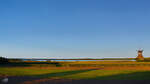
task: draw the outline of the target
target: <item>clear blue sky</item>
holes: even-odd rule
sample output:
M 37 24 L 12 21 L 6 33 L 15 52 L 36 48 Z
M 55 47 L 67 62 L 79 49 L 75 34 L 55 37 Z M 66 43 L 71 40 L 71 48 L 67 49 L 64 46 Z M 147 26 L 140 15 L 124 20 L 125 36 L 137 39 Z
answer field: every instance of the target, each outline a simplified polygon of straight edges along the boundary
M 145 56 L 150 56 L 150 9 L 149 0 L 0 0 L 0 55 L 7 57 L 42 58 L 91 58 L 124 57 L 136 57 L 136 49 L 140 48 L 144 48 L 145 52 L 144 53 Z

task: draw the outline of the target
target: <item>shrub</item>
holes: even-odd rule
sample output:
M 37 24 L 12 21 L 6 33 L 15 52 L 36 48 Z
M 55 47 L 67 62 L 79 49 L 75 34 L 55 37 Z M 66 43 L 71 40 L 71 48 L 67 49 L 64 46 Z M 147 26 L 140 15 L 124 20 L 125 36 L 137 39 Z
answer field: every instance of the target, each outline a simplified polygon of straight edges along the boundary
M 8 63 L 8 59 L 3 57 L 0 57 L 0 64 Z

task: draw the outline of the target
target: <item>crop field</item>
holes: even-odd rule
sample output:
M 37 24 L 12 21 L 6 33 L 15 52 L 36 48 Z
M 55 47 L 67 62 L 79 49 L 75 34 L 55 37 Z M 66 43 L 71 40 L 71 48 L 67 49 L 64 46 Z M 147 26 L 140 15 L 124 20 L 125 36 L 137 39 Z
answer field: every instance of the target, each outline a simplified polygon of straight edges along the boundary
M 12 82 L 10 84 L 13 82 L 20 84 L 30 84 L 35 83 L 37 84 L 44 81 L 57 80 L 55 79 L 63 80 L 61 79 L 70 80 L 149 80 L 150 78 L 150 62 L 145 62 L 119 61 L 87 61 L 83 62 L 84 61 L 80 62 L 24 62 L 20 63 L 20 62 L 8 64 L 5 64 L 1 65 L 0 70 L 0 78 L 8 77 Z M 18 80 L 13 80 L 16 79 Z

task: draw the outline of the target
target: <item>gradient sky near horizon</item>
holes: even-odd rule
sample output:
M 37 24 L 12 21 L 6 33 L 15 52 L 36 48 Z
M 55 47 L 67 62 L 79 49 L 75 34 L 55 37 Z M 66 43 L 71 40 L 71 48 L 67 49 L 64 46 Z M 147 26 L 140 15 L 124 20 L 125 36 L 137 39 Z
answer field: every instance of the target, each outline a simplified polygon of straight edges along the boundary
M 120 57 L 136 57 L 136 50 L 140 48 L 144 48 L 144 56 L 150 57 L 150 9 L 149 0 L 0 0 L 0 56 L 11 57 L 11 58 L 15 57 L 24 58 L 97 58 Z

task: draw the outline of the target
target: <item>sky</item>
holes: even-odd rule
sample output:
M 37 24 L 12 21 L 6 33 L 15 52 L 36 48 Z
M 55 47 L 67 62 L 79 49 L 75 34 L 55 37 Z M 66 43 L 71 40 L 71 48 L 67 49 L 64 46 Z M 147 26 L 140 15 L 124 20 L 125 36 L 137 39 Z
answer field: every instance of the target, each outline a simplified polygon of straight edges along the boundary
M 0 56 L 11 58 L 114 58 L 137 57 L 137 52 L 136 50 L 140 48 L 144 49 L 144 57 L 150 57 L 150 9 L 149 0 L 0 0 Z

